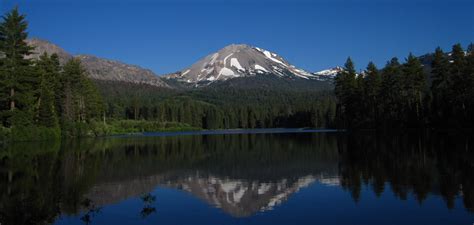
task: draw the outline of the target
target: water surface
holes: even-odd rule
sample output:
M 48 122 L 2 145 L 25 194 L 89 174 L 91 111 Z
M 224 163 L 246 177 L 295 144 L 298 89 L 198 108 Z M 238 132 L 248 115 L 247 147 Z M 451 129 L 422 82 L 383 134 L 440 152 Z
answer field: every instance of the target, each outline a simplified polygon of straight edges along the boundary
M 0 221 L 1 225 L 22 224 L 317 224 L 472 224 L 474 220 L 474 153 L 472 147 L 472 139 L 459 135 L 406 133 L 400 135 L 378 136 L 374 134 L 352 134 L 305 130 L 271 130 L 182 133 L 180 135 L 148 133 L 138 137 L 117 137 L 60 143 L 24 143 L 7 146 L 0 150 Z

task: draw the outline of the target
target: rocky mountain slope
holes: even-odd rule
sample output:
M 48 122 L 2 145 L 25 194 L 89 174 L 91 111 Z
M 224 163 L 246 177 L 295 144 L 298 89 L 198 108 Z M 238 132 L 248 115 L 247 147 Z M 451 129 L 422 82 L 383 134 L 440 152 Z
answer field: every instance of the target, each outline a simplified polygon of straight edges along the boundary
M 60 47 L 47 41 L 39 39 L 27 39 L 27 42 L 29 45 L 34 47 L 33 54 L 32 54 L 26 57 L 32 59 L 38 59 L 43 53 L 47 53 L 49 55 L 53 54 L 57 54 L 59 58 L 60 63 L 63 64 L 67 62 L 69 60 L 73 58 L 73 56 Z
M 76 58 L 80 59 L 89 75 L 92 79 L 107 81 L 116 81 L 140 84 L 146 84 L 159 87 L 170 87 L 150 70 L 133 65 L 131 65 L 117 61 L 105 59 L 88 55 L 80 55 L 74 56 L 58 46 L 47 41 L 36 39 L 30 39 L 27 41 L 30 45 L 35 47 L 34 54 L 30 55 L 29 58 L 39 58 L 40 54 L 46 53 L 51 54 L 56 53 L 59 57 L 60 63 L 63 64 L 72 58 Z

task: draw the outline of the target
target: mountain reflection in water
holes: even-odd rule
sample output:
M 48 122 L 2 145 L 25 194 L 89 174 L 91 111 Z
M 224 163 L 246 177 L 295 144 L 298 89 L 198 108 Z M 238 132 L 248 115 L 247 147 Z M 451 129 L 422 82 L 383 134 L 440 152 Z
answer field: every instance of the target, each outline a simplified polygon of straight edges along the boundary
M 92 223 L 95 216 L 106 216 L 105 212 L 97 209 L 120 204 L 128 199 L 143 198 L 143 210 L 135 212 L 145 218 L 152 213 L 160 214 L 160 196 L 148 195 L 158 188 L 167 188 L 184 191 L 235 218 L 248 218 L 260 213 L 265 213 L 282 205 L 297 192 L 314 184 L 341 188 L 349 193 L 354 202 L 360 202 L 362 189 L 367 186 L 378 197 L 385 191 L 389 191 L 402 201 L 413 195 L 422 207 L 429 195 L 442 196 L 446 209 L 453 208 L 458 197 L 462 199 L 465 211 L 473 212 L 474 192 L 472 139 L 459 135 L 409 133 L 380 137 L 370 134 L 313 133 L 280 134 L 237 134 L 154 137 L 90 139 L 60 144 L 56 143 L 23 143 L 6 146 L 0 152 L 0 221 L 1 225 L 20 224 L 53 224 L 61 215 L 82 218 L 92 212 L 88 218 Z

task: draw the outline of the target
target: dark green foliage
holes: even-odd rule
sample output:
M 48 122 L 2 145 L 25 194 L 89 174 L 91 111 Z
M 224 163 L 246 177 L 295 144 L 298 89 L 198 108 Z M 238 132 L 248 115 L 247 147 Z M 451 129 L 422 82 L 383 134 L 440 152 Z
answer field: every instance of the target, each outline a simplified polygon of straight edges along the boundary
M 112 121 L 108 122 L 106 126 L 102 128 L 100 127 L 100 123 L 96 124 L 96 128 L 101 128 L 103 130 L 96 130 L 97 134 L 96 136 L 118 134 L 136 133 L 147 132 L 151 132 L 174 131 L 186 131 L 197 130 L 201 129 L 197 127 L 193 127 L 188 124 L 181 123 L 175 122 L 163 122 L 140 120 L 119 120 L 117 121 Z
M 40 58 L 36 65 L 36 67 L 39 77 L 40 82 L 39 85 L 38 110 L 37 120 L 40 125 L 48 127 L 58 127 L 58 121 L 56 109 L 56 97 L 54 91 L 59 90 L 59 81 L 60 69 L 58 60 L 56 54 L 50 57 L 44 53 Z
M 401 103 L 402 99 L 398 92 L 402 88 L 401 75 L 402 74 L 401 65 L 397 58 L 392 58 L 386 65 L 381 72 L 382 87 L 380 93 L 379 92 L 380 100 L 379 105 L 381 109 L 379 117 L 381 118 L 380 126 L 385 127 L 393 127 L 398 125 L 401 121 Z
M 423 61 L 431 60 L 430 69 L 425 69 L 419 58 L 411 54 L 407 58 L 405 63 L 401 65 L 395 57 L 380 71 L 371 62 L 365 72 L 359 75 L 355 75 L 351 59 L 346 64 L 346 71 L 340 74 L 336 80 L 336 96 L 338 100 L 338 119 L 343 120 L 339 127 L 362 128 L 420 128 L 424 127 L 445 128 L 472 128 L 474 124 L 474 106 L 473 102 L 474 90 L 474 62 L 471 45 L 467 53 L 463 52 L 462 46 L 458 44 L 453 46 L 452 54 L 447 55 L 438 47 L 433 55 L 423 56 Z M 431 79 L 431 88 L 427 87 Z M 430 70 L 430 74 L 425 73 Z
M 424 112 L 424 106 L 423 101 L 425 97 L 427 82 L 422 66 L 418 58 L 410 53 L 403 67 L 402 83 L 401 96 L 403 99 L 402 107 L 404 116 L 403 120 L 406 124 L 405 127 L 419 127 L 423 126 Z
M 2 114 L 2 122 L 4 126 L 25 125 L 29 125 L 33 123 L 34 116 L 33 107 L 35 91 L 34 87 L 37 81 L 32 74 L 30 65 L 31 61 L 24 58 L 30 54 L 32 49 L 25 41 L 27 37 L 27 23 L 25 20 L 25 16 L 20 14 L 17 7 L 10 12 L 3 16 L 3 20 L 0 24 L 0 51 L 2 56 L 0 64 L 1 70 L 0 98 Z
M 96 81 L 107 104 L 107 118 L 118 120 L 145 120 L 161 122 L 175 122 L 188 124 L 192 127 L 207 129 L 258 128 L 283 127 L 334 127 L 335 108 L 334 97 L 328 92 L 310 91 L 279 90 L 264 88 L 241 88 L 225 86 L 210 87 L 199 90 L 183 91 L 178 91 L 158 88 L 150 86 L 116 82 Z
M 451 100 L 452 104 L 453 114 L 460 117 L 460 121 L 466 121 L 470 115 L 467 114 L 468 110 L 467 108 L 469 100 L 468 97 L 469 90 L 473 88 L 469 75 L 465 74 L 467 66 L 466 60 L 465 53 L 460 44 L 455 44 L 452 49 L 450 68 L 450 88 L 452 91 Z M 464 126 L 461 122 L 458 126 Z
M 367 67 L 366 71 L 366 75 L 364 81 L 364 91 L 363 96 L 366 98 L 361 102 L 366 104 L 368 109 L 367 113 L 367 117 L 373 124 L 370 125 L 373 127 L 377 127 L 380 122 L 379 116 L 380 110 L 380 104 L 379 106 L 380 99 L 380 95 L 382 84 L 382 79 L 377 68 L 373 62 L 370 62 Z
M 11 135 L 9 139 L 13 141 L 37 141 L 55 139 L 59 139 L 61 136 L 61 130 L 57 127 L 48 127 L 36 125 L 31 125 L 27 126 L 16 126 L 11 129 Z
M 468 88 L 466 91 L 466 102 L 467 108 L 466 112 L 468 124 L 474 124 L 474 44 L 471 43 L 468 48 L 464 70 L 465 75 L 467 76 L 466 81 L 468 84 Z
M 449 76 L 449 61 L 447 55 L 438 47 L 435 51 L 431 65 L 432 69 L 432 79 L 433 79 L 431 87 L 432 97 L 432 119 L 434 124 L 438 126 L 444 126 L 449 122 L 444 119 L 451 117 L 451 108 L 449 102 L 450 101 L 449 96 L 453 93 L 449 93 L 450 89 L 449 87 L 450 83 Z
M 60 92 L 62 93 L 61 98 L 60 110 L 61 114 L 62 128 L 65 136 L 82 136 L 86 134 L 88 125 L 87 125 L 92 119 L 102 117 L 104 110 L 104 105 L 95 85 L 87 76 L 85 70 L 78 59 L 72 59 L 64 65 L 60 80 L 61 85 Z
M 348 58 L 345 64 L 343 73 L 338 74 L 335 80 L 335 93 L 338 100 L 337 104 L 337 108 L 338 126 L 343 127 L 353 127 L 353 125 L 356 121 L 356 110 L 357 100 L 356 102 L 357 94 L 357 86 L 356 73 L 355 69 L 354 64 L 351 58 Z

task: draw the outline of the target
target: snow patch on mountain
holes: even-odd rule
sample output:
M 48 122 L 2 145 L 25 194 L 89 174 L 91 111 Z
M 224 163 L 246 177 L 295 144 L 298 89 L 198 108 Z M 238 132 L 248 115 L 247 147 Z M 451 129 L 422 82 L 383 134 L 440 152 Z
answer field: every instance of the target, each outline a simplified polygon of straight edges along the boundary
M 224 58 L 223 63 L 224 66 L 226 66 L 227 60 L 228 58 L 234 54 L 235 53 L 232 53 L 230 54 Z M 214 63 L 210 63 L 211 65 Z
M 233 73 L 235 72 L 230 69 L 225 67 L 221 69 L 219 73 L 219 74 L 218 78 L 220 75 L 228 76 L 232 76 L 236 75 Z
M 189 69 L 185 71 L 182 75 L 183 76 L 184 76 L 191 71 Z
M 255 69 L 261 71 L 268 73 L 268 70 L 267 70 L 263 67 L 257 64 L 255 64 Z
M 234 67 L 238 69 L 239 70 L 245 71 L 246 70 L 242 67 L 237 58 L 232 58 L 231 61 L 231 67 Z
M 275 56 L 276 58 L 276 54 L 274 53 L 272 53 L 266 50 L 262 50 L 264 51 L 262 53 L 269 59 L 277 63 L 281 64 L 286 67 L 287 65 L 281 61 L 272 57 Z

